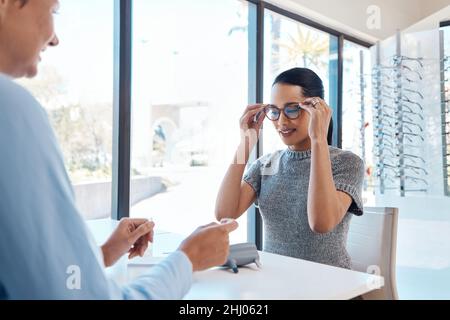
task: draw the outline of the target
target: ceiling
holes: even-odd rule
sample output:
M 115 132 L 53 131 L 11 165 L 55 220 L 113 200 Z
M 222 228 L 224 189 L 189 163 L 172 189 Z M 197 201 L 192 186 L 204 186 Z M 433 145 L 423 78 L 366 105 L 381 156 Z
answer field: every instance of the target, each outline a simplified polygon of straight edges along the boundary
M 450 5 L 449 0 L 340 0 L 336 1 L 326 0 L 270 0 L 268 1 L 289 10 L 294 10 L 301 15 L 308 17 L 316 21 L 339 30 L 370 41 L 382 40 L 391 36 L 398 30 L 402 30 L 418 22 L 432 14 Z M 381 24 L 379 29 L 372 29 L 367 26 L 367 21 L 369 17 L 366 9 L 374 5 L 380 9 Z

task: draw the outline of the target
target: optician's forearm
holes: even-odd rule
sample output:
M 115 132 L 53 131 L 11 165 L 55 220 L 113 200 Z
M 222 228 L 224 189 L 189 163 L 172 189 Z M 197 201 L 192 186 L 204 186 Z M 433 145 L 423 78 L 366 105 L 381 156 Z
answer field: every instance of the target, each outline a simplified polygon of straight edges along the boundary
M 311 170 L 308 197 L 308 218 L 311 229 L 316 232 L 321 233 L 326 233 L 331 231 L 340 222 L 340 204 L 333 177 L 329 149 L 328 144 L 326 140 L 322 141 L 312 141 L 312 147 Z
M 216 202 L 216 207 L 215 212 L 217 220 L 219 220 L 226 218 L 238 219 L 241 214 L 238 210 L 241 196 L 241 185 L 247 162 L 248 162 L 250 153 L 254 146 L 243 139 L 238 147 L 233 159 L 233 163 L 229 166 L 219 191 Z

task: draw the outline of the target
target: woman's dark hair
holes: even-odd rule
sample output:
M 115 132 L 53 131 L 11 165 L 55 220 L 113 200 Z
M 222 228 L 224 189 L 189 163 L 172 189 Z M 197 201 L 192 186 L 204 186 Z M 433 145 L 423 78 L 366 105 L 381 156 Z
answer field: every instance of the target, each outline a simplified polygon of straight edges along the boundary
M 297 86 L 301 87 L 303 96 L 309 98 L 314 97 L 318 97 L 324 100 L 324 89 L 323 82 L 317 74 L 311 70 L 306 68 L 294 68 L 280 74 L 275 80 L 273 86 L 277 84 L 285 84 Z M 331 119 L 327 138 L 328 144 L 332 146 L 333 130 L 333 119 Z

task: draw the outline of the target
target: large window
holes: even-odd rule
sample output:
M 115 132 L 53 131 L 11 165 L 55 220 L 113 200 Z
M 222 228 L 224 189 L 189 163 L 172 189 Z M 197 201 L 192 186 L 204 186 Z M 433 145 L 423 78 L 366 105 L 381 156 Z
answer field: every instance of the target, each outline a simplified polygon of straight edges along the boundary
M 135 0 L 133 11 L 133 80 L 132 109 L 131 216 L 153 218 L 159 228 L 187 235 L 200 225 L 214 221 L 214 206 L 219 186 L 231 161 L 239 140 L 239 119 L 248 102 L 248 5 L 247 1 L 229 0 L 219 1 L 199 0 L 188 2 L 183 0 L 161 1 Z M 233 241 L 247 241 L 246 216 L 239 221 L 241 228 L 231 236 Z
M 373 124 L 372 120 L 371 61 L 370 50 L 352 42 L 345 40 L 343 50 L 343 90 L 342 123 L 342 148 L 353 152 L 361 157 L 366 162 L 366 177 L 364 185 L 364 203 L 373 202 L 373 195 L 374 180 L 372 174 L 374 170 L 373 166 L 374 160 L 372 156 L 373 152 Z
M 338 39 L 337 37 L 318 30 L 269 10 L 265 10 L 264 51 L 264 102 L 270 102 L 272 85 L 277 75 L 284 71 L 296 67 L 303 67 L 311 69 L 317 73 L 324 83 L 325 91 L 325 99 L 332 107 L 337 108 L 337 79 Z M 285 148 L 278 134 L 272 129 L 270 125 L 266 125 L 264 132 L 264 139 L 263 148 L 265 154 L 277 150 Z
M 112 136 L 113 65 L 113 52 L 114 2 L 109 0 L 80 1 L 76 0 L 60 0 L 61 7 L 59 14 L 55 17 L 56 31 L 61 43 L 57 48 L 50 48 L 44 53 L 39 75 L 36 79 L 21 81 L 38 99 L 46 110 L 60 143 L 66 164 L 76 195 L 78 205 L 82 214 L 87 218 L 101 218 L 110 216 L 111 208 Z

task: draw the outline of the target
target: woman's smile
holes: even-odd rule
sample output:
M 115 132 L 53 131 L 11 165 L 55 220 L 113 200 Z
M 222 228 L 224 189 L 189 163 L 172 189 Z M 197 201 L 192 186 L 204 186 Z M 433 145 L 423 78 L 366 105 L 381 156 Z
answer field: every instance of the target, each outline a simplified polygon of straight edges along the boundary
M 293 135 L 297 130 L 294 128 L 290 129 L 292 128 L 283 128 L 278 130 L 280 135 L 284 138 L 287 138 Z

